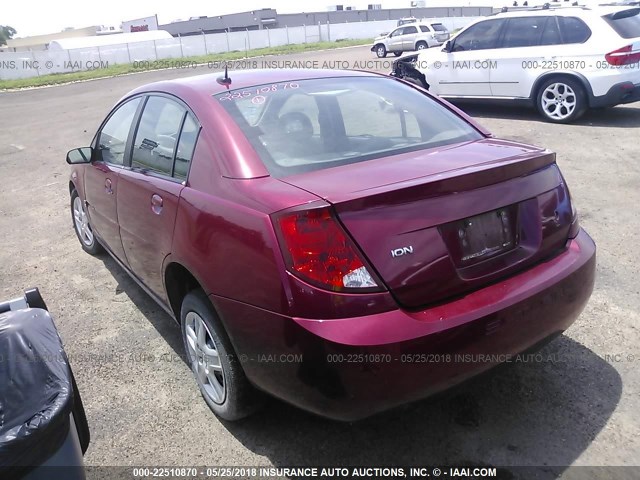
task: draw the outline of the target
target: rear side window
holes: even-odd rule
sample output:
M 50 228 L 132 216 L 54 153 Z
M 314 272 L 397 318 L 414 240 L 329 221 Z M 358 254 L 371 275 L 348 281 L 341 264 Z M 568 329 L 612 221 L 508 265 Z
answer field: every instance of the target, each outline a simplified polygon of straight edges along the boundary
M 421 31 L 425 33 L 429 33 L 430 31 L 429 27 L 424 25 L 421 25 L 420 28 Z
M 454 42 L 453 51 L 466 51 L 488 49 L 496 48 L 498 43 L 499 36 L 504 20 L 500 19 L 493 19 L 479 22 L 473 25 L 466 30 L 462 32 L 456 37 Z
M 163 97 L 151 96 L 146 103 L 140 121 L 134 141 L 131 167 L 170 176 L 172 175 L 174 155 L 186 109 L 176 102 Z
M 560 30 L 564 44 L 584 43 L 591 35 L 591 31 L 583 21 L 575 17 L 562 17 L 561 15 L 558 19 Z
M 606 22 L 623 38 L 627 39 L 640 37 L 640 8 L 631 9 L 622 11 L 612 14 L 603 17 Z
M 138 97 L 123 104 L 113 113 L 101 130 L 98 143 L 98 148 L 100 152 L 102 160 L 108 163 L 116 165 L 123 165 L 127 141 L 133 120 L 142 98 Z
M 528 47 L 540 45 L 542 35 L 547 18 L 538 16 L 534 17 L 513 18 L 509 19 L 506 26 L 503 43 L 503 48 Z
M 191 113 L 188 113 L 185 119 L 183 127 L 180 136 L 176 153 L 174 166 L 173 177 L 183 181 L 186 180 L 199 132 L 200 128 L 198 123 Z
M 426 95 L 393 79 L 381 77 L 341 77 L 297 81 L 258 86 L 217 95 L 217 100 L 241 129 L 250 142 L 272 176 L 280 178 L 300 173 L 345 165 L 403 153 L 481 139 L 482 135 L 464 120 Z M 258 116 L 255 110 L 256 104 L 262 107 Z

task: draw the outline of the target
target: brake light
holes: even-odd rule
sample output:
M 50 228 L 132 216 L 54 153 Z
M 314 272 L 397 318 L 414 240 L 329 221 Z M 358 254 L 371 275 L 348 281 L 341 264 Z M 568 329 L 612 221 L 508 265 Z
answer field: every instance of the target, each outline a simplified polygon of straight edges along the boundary
M 611 65 L 619 66 L 631 64 L 640 62 L 640 50 L 633 52 L 633 45 L 629 45 L 622 48 L 613 51 L 605 55 L 607 62 Z
M 579 217 L 578 212 L 575 206 L 570 190 L 564 177 L 561 172 L 562 183 L 571 208 L 571 221 L 568 234 L 568 239 L 573 239 L 579 234 L 580 230 Z
M 284 253 L 288 268 L 299 277 L 315 285 L 335 291 L 347 291 L 351 289 L 374 288 L 379 286 L 363 262 L 354 245 L 331 214 L 329 208 L 322 208 L 285 214 L 277 219 Z
M 569 228 L 568 237 L 570 239 L 574 239 L 578 235 L 580 231 L 579 216 L 572 196 L 566 182 L 564 184 L 567 193 L 571 208 L 571 223 Z M 564 182 L 564 176 L 563 179 Z
M 572 201 L 571 203 L 572 211 L 572 219 L 569 230 L 568 235 L 568 239 L 574 239 L 579 234 L 580 230 L 580 226 L 578 213 Z

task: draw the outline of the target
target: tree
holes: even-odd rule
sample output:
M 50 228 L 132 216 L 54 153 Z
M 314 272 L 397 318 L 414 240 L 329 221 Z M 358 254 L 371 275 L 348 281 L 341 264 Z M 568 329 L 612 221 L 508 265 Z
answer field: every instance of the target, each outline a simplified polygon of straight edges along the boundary
M 1 46 L 6 44 L 8 39 L 10 39 L 17 33 L 15 29 L 13 27 L 0 25 L 0 46 Z

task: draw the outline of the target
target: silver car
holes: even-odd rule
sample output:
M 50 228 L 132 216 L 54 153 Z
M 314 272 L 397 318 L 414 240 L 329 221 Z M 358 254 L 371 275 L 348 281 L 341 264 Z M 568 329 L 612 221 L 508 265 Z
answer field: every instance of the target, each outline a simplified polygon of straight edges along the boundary
M 441 23 L 434 22 L 434 23 L 421 22 L 404 25 L 395 29 L 391 32 L 377 37 L 371 50 L 380 58 L 384 58 L 390 52 L 399 57 L 403 52 L 420 50 L 441 45 L 449 39 L 450 35 L 445 26 Z

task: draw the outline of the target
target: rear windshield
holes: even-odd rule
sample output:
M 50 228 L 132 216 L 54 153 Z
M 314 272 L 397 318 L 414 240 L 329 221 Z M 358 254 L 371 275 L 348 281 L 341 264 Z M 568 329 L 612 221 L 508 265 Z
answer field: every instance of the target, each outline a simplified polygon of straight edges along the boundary
M 447 32 L 446 26 L 445 28 L 444 25 L 439 23 L 433 23 L 435 24 L 431 24 L 431 26 L 435 31 L 442 32 Z
M 264 85 L 226 92 L 215 97 L 239 126 L 253 146 L 272 176 L 281 178 L 289 175 L 365 161 L 377 158 L 483 138 L 479 132 L 464 120 L 425 94 L 394 79 L 381 77 L 342 77 L 296 81 Z
M 624 10 L 613 14 L 607 15 L 603 17 L 608 24 L 623 38 L 628 39 L 640 37 L 640 8 L 633 8 L 635 9 Z

